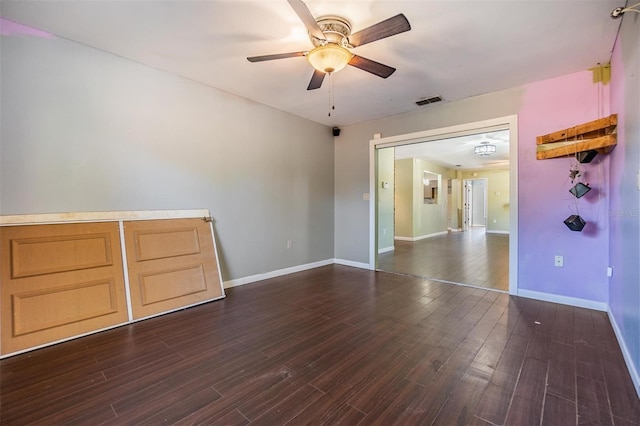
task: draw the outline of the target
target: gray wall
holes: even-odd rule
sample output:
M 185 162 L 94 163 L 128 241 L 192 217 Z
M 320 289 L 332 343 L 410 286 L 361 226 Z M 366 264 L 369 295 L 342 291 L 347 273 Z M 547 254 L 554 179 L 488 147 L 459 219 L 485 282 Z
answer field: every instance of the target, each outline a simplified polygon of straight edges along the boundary
M 330 128 L 67 40 L 19 36 L 2 38 L 1 64 L 2 118 L 0 154 L 0 215 L 15 214 L 82 211 L 209 208 L 214 219 L 224 281 L 333 258 L 334 200 L 334 146 Z M 292 240 L 293 248 L 287 249 L 287 240 Z

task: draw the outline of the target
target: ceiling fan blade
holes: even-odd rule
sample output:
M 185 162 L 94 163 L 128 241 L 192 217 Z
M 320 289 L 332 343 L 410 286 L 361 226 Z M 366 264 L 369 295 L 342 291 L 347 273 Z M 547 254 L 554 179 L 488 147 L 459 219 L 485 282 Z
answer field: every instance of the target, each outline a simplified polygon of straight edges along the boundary
M 300 0 L 288 0 L 288 2 L 291 6 L 307 28 L 310 33 L 316 38 L 322 40 L 326 39 L 320 27 L 311 13 L 305 3 Z
M 272 60 L 288 58 L 295 57 L 305 56 L 306 52 L 293 52 L 289 53 L 275 54 L 250 57 L 246 59 L 251 62 L 256 62 Z
M 356 55 L 354 55 L 348 64 L 383 78 L 387 78 L 394 73 L 396 69 L 388 66 L 366 58 Z
M 371 42 L 395 35 L 404 32 L 408 31 L 412 28 L 404 14 L 399 14 L 357 32 L 349 37 L 349 42 L 354 48 Z
M 315 69 L 309 84 L 307 90 L 312 90 L 320 88 L 323 82 L 324 76 L 325 78 L 325 73 L 322 72 Z

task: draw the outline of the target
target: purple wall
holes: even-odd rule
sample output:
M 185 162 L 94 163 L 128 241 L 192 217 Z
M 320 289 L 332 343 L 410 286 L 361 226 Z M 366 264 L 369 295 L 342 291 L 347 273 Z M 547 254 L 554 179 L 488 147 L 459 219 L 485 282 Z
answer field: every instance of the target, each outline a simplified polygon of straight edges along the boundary
M 640 193 L 637 187 L 637 175 L 640 164 L 640 19 L 633 21 L 625 16 L 619 39 L 613 54 L 612 61 L 611 106 L 613 111 L 618 113 L 618 145 L 612 155 L 611 163 L 610 232 L 610 253 L 611 263 L 614 269 L 610 284 L 609 308 L 616 327 L 631 375 L 635 382 L 637 391 L 640 397 L 640 214 Z
M 579 213 L 588 223 L 582 232 L 570 231 L 562 221 L 575 212 L 575 199 L 568 191 L 572 185 L 568 175 L 571 164 L 576 162 L 572 156 L 536 161 L 536 137 L 609 115 L 609 87 L 593 83 L 591 71 L 585 71 L 526 85 L 518 115 L 519 151 L 518 155 L 519 181 L 519 288 L 602 303 L 608 303 L 608 280 L 606 276 L 609 254 L 609 241 L 607 212 L 609 200 L 608 183 L 610 156 L 599 155 L 589 164 L 582 165 L 592 190 L 578 201 Z M 560 268 L 554 266 L 554 255 L 564 255 L 564 267 Z

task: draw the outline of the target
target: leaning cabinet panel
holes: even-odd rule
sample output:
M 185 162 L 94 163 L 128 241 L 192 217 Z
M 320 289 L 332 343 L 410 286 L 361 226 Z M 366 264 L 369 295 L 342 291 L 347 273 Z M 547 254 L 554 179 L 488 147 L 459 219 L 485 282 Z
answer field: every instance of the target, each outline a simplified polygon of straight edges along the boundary
M 208 210 L 173 210 L 169 211 L 89 212 L 33 215 L 0 216 L 0 358 L 190 306 L 224 297 L 223 289 Z
M 118 223 L 86 223 L 0 227 L 0 271 L 2 354 L 11 353 L 78 335 L 124 323 L 128 321 Z
M 222 291 L 211 233 L 209 224 L 201 219 L 183 219 L 179 220 L 124 221 L 124 230 L 132 310 L 134 319 L 138 319 L 186 306 L 221 297 Z

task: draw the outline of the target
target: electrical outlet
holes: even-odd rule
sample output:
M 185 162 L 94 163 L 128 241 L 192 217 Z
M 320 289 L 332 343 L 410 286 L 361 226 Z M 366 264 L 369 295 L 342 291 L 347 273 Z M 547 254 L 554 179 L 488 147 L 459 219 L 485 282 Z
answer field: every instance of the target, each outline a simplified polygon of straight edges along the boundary
M 613 275 L 613 267 L 609 266 L 607 268 L 607 277 L 612 277 Z
M 287 249 L 291 249 L 292 247 L 292 240 L 287 240 Z
M 554 261 L 554 266 L 557 267 L 563 267 L 563 256 L 559 255 L 556 255 Z

